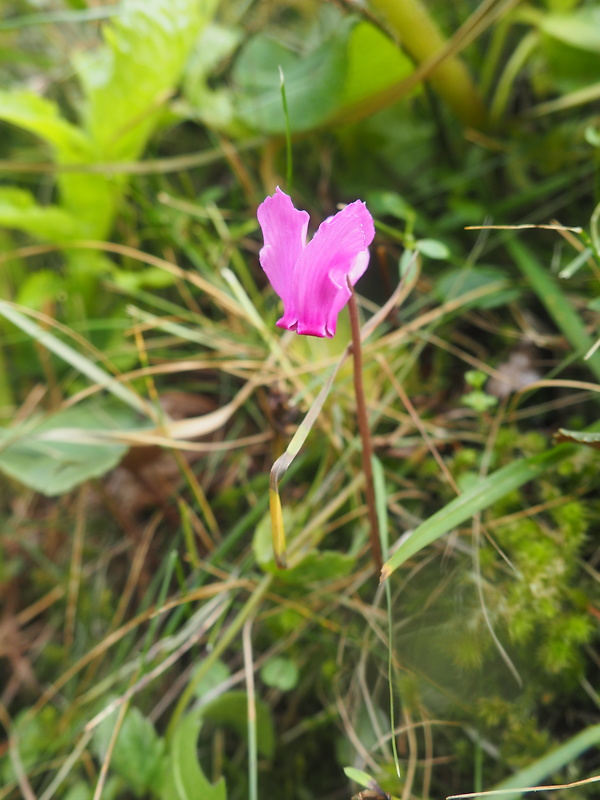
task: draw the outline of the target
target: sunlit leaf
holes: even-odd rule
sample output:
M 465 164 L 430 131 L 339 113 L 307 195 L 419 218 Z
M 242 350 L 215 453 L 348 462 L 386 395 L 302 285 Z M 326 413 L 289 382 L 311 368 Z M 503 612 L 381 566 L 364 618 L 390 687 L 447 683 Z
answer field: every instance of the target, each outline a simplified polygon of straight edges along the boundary
M 103 27 L 105 46 L 77 55 L 76 64 L 85 93 L 84 124 L 86 130 L 106 160 L 130 160 L 138 157 L 157 121 L 162 106 L 171 94 L 181 77 L 186 60 L 203 23 L 212 15 L 217 0 L 123 0 L 118 17 Z

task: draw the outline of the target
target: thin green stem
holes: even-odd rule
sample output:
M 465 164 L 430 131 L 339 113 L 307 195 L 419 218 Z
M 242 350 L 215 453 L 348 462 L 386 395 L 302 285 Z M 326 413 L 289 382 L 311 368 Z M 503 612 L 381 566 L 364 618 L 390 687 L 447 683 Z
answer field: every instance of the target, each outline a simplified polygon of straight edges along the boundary
M 391 590 L 391 582 L 385 581 L 385 592 L 387 611 L 388 633 L 388 676 L 390 721 L 391 741 L 395 768 L 397 776 L 401 778 L 400 766 L 398 753 L 395 718 L 394 656 L 394 647 L 393 606 Z M 374 485 L 379 525 L 381 546 L 385 560 L 389 559 L 389 527 L 388 522 L 385 477 L 383 466 L 377 458 L 373 458 Z
M 293 163 L 292 156 L 291 133 L 287 100 L 284 74 L 280 65 L 279 67 L 280 81 L 280 85 L 283 109 L 285 121 L 286 151 L 286 179 L 288 192 L 292 190 L 293 180 Z
M 355 294 L 349 279 L 348 284 L 351 294 L 349 302 L 349 307 L 352 337 L 352 350 L 354 366 L 354 384 L 359 431 L 361 436 L 363 469 L 365 476 L 365 489 L 370 527 L 370 543 L 372 553 L 377 569 L 381 571 L 383 560 L 375 496 L 371 456 L 372 452 L 371 441 L 362 378 L 362 354 L 359 317 Z
M 389 581 L 385 582 L 385 591 L 387 608 L 388 628 L 388 674 L 389 696 L 390 719 L 391 739 L 394 762 L 397 776 L 401 778 L 400 766 L 396 734 L 395 729 L 395 694 L 394 681 L 393 658 L 393 613 L 392 606 L 391 585 Z M 389 556 L 386 551 L 386 558 Z

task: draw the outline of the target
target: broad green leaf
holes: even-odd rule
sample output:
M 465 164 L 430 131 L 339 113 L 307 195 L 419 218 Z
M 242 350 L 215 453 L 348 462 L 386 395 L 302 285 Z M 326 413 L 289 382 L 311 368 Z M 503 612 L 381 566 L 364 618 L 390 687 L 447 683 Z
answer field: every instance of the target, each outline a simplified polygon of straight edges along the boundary
M 39 206 L 32 194 L 26 190 L 13 187 L 0 187 L 0 226 L 16 229 L 29 233 L 37 238 L 55 242 L 63 242 L 82 236 L 82 231 L 78 219 L 69 212 L 57 206 Z
M 569 342 L 576 353 L 585 354 L 593 345 L 593 339 L 589 336 L 581 319 L 573 308 L 563 290 L 557 283 L 547 269 L 542 266 L 528 248 L 518 238 L 511 238 L 506 241 L 506 246 L 516 263 L 559 329 Z M 592 371 L 597 380 L 600 380 L 600 352 L 596 352 L 585 362 Z
M 0 470 L 25 485 L 48 496 L 56 496 L 67 492 L 88 479 L 101 476 L 118 464 L 127 450 L 125 445 L 113 443 L 89 443 L 72 441 L 71 431 L 99 431 L 124 429 L 139 425 L 139 421 L 127 408 L 88 403 L 73 407 L 8 428 L 0 429 Z
M 296 663 L 288 657 L 276 656 L 265 662 L 261 668 L 260 673 L 261 680 L 268 686 L 282 691 L 289 691 L 297 685 L 299 676 L 299 671 Z
M 216 0 L 123 0 L 118 17 L 103 27 L 105 45 L 75 56 L 75 64 L 84 90 L 83 109 L 83 127 L 93 146 L 93 154 L 84 159 L 69 159 L 91 163 L 98 161 L 131 161 L 139 157 L 162 114 L 165 102 L 174 92 L 181 78 L 189 52 L 202 24 L 213 11 Z M 125 175 L 103 175 L 79 173 L 61 173 L 58 180 L 64 205 L 77 214 L 85 227 L 83 237 L 104 239 L 110 231 L 120 196 L 127 182 Z
M 283 71 L 291 132 L 308 131 L 322 123 L 338 109 L 343 90 L 346 71 L 347 26 L 344 26 L 303 58 L 263 34 L 256 35 L 243 49 L 234 66 L 233 77 L 240 91 L 237 96 L 237 112 L 241 120 L 250 127 L 268 133 L 284 133 L 286 128 L 281 95 L 279 66 Z
M 241 691 L 229 691 L 207 704 L 202 706 L 200 710 L 204 719 L 209 720 L 215 723 L 229 726 L 241 737 L 246 741 L 248 732 L 247 727 L 248 701 L 246 693 Z M 256 703 L 256 725 L 258 750 L 260 754 L 268 758 L 272 756 L 275 746 L 275 735 L 273 723 L 269 706 L 257 698 Z
M 525 483 L 538 477 L 562 461 L 574 452 L 574 447 L 563 444 L 537 455 L 520 459 L 479 480 L 471 487 L 426 520 L 406 537 L 400 544 L 382 569 L 382 580 L 388 577 L 412 556 L 454 528 L 490 506 L 510 492 L 520 487 Z
M 162 800 L 226 800 L 226 787 L 223 777 L 215 784 L 211 784 L 205 776 L 199 764 L 197 752 L 197 742 L 202 723 L 203 710 L 196 710 L 183 717 L 173 734 L 166 771 L 164 778 L 164 783 L 159 794 Z
M 124 0 L 116 17 L 103 27 L 105 46 L 81 53 L 75 59 L 84 91 L 83 108 L 83 131 L 65 120 L 54 103 L 28 92 L 0 92 L 0 118 L 39 135 L 54 146 L 56 160 L 62 164 L 92 164 L 99 161 L 135 160 L 139 156 L 156 126 L 165 103 L 177 87 L 192 45 L 203 23 L 211 16 L 217 0 Z M 120 197 L 127 181 L 125 176 L 70 172 L 59 172 L 57 180 L 62 206 L 78 221 L 74 232 L 68 229 L 68 218 L 58 216 L 58 209 L 44 212 L 30 208 L 28 218 L 21 214 L 21 224 L 16 226 L 13 218 L 0 223 L 17 227 L 39 237 L 55 241 L 73 238 L 103 239 L 109 234 Z
M 410 74 L 414 68 L 412 61 L 405 54 L 387 35 L 369 22 L 361 21 L 353 27 L 348 44 L 348 61 L 342 106 L 351 105 L 399 82 Z
M 118 734 L 116 743 L 112 752 L 110 764 L 111 770 L 118 774 L 137 797 L 144 797 L 154 788 L 162 767 L 165 748 L 165 743 L 157 734 L 152 723 L 136 707 L 129 707 Z M 105 760 L 117 718 L 117 710 L 96 727 L 93 739 L 94 749 L 100 761 Z

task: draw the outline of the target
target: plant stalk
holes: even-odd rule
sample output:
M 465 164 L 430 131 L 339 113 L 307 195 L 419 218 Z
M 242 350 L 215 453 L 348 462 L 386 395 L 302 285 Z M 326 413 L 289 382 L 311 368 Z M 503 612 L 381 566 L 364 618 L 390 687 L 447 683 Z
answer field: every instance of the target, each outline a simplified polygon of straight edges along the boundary
M 450 45 L 441 32 L 425 4 L 420 0 L 370 0 L 370 6 L 383 17 L 393 35 L 397 37 L 404 47 L 419 66 L 424 65 Z M 450 54 L 432 69 L 427 77 L 436 91 L 465 125 L 478 128 L 485 124 L 486 111 L 475 85 L 464 62 L 455 54 Z M 482 5 L 493 6 L 493 0 L 489 0 Z
M 351 294 L 348 306 L 349 308 L 352 337 L 352 345 L 354 384 L 358 423 L 362 446 L 362 459 L 365 478 L 365 489 L 370 527 L 370 546 L 377 570 L 380 571 L 383 565 L 383 559 L 376 506 L 371 456 L 372 452 L 370 433 L 366 407 L 362 377 L 362 354 L 358 308 L 353 287 L 348 278 L 348 284 Z

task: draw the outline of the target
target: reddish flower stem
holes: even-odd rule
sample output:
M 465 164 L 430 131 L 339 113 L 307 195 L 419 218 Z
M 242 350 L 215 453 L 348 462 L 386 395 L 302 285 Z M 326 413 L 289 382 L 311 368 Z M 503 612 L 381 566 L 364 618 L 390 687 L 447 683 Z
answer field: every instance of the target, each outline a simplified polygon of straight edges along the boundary
M 365 489 L 370 527 L 370 543 L 373 559 L 379 572 L 383 565 L 383 559 L 376 506 L 371 457 L 372 453 L 371 440 L 362 379 L 362 355 L 359 316 L 354 290 L 348 278 L 348 284 L 351 294 L 348 306 L 349 310 L 352 335 L 352 344 L 354 383 L 358 423 L 362 444 L 362 455 L 363 469 L 365 476 Z

